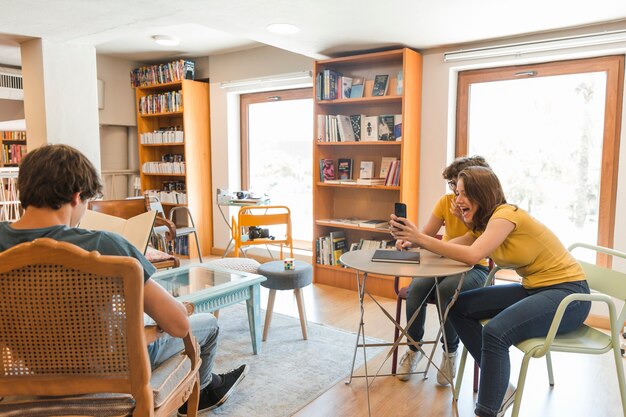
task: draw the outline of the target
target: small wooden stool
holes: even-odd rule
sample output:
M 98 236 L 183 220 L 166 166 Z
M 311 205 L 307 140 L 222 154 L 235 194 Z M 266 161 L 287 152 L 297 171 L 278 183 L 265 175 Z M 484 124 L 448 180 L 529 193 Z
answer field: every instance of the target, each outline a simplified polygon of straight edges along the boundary
M 293 290 L 296 298 L 303 337 L 305 340 L 308 338 L 306 321 L 307 323 L 305 308 L 300 289 L 312 283 L 312 266 L 306 262 L 295 260 L 294 263 L 295 270 L 284 270 L 284 262 L 282 260 L 264 263 L 258 267 L 258 274 L 265 276 L 268 279 L 260 284 L 270 290 L 262 339 L 266 340 L 270 325 L 276 293 L 276 290 Z

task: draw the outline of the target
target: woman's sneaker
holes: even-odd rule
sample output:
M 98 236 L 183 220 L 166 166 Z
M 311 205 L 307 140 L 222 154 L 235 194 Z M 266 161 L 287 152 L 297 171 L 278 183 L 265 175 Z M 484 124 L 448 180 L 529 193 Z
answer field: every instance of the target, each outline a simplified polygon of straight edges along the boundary
M 448 353 L 444 351 L 442 354 L 442 360 L 440 364 L 439 369 L 437 373 L 437 380 L 438 384 L 445 386 L 449 385 L 454 378 L 456 374 L 457 352 Z
M 513 405 L 515 399 L 516 389 L 514 385 L 509 382 L 502 404 L 497 414 L 497 417 L 503 417 L 508 409 Z
M 212 388 L 206 387 L 200 391 L 200 397 L 199 401 L 198 412 L 206 411 L 214 409 L 222 405 L 230 396 L 234 391 L 236 387 L 244 378 L 248 371 L 248 366 L 245 364 L 224 374 L 220 374 L 222 382 L 218 387 Z M 178 409 L 178 417 L 187 417 L 187 403 Z
M 401 357 L 396 375 L 398 379 L 403 381 L 407 381 L 412 377 L 411 373 L 416 371 L 417 366 L 418 362 L 423 358 L 423 353 L 420 351 L 412 351 L 411 349 L 407 349 L 403 356 Z

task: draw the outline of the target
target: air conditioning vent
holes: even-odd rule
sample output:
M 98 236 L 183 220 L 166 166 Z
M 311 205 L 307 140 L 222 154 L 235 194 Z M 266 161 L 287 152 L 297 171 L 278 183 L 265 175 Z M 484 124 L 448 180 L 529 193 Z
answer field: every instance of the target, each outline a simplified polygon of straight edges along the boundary
M 0 67 L 0 99 L 23 100 L 23 83 L 21 71 L 22 70 L 9 68 Z

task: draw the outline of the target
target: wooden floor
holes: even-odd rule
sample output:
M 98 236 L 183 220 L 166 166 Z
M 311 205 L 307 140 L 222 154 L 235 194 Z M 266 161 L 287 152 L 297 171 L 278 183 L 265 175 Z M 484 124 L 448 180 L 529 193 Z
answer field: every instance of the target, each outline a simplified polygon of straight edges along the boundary
M 520 413 L 520 417 L 555 417 L 622 416 L 622 411 L 613 359 L 611 354 L 597 356 L 554 353 L 553 358 L 556 385 L 551 389 L 548 383 L 545 361 L 541 359 L 532 360 L 530 366 Z M 473 417 L 475 397 L 472 391 L 472 366 L 467 366 L 461 393 L 458 404 L 453 403 L 451 390 L 436 384 L 436 371 L 431 367 L 427 379 L 415 374 L 409 382 L 403 382 L 394 377 L 378 377 L 370 386 L 371 416 L 383 417 L 424 416 L 433 417 L 454 416 Z M 359 314 L 359 304 L 356 292 L 320 285 L 313 285 L 304 289 L 308 320 L 354 332 L 358 330 Z M 350 386 L 341 381 L 294 415 L 299 417 L 368 416 L 368 406 L 364 379 L 354 379 Z M 365 307 L 366 335 L 391 341 L 393 334 L 392 325 L 373 301 L 367 300 Z M 297 308 L 292 291 L 278 291 L 275 307 L 276 312 L 297 317 Z M 512 377 L 516 382 L 521 356 L 514 347 L 512 353 Z M 436 334 L 435 310 L 428 310 L 427 336 Z M 395 311 L 395 300 L 381 299 L 381 303 L 393 315 Z M 377 369 L 384 354 L 380 354 L 377 361 L 368 362 L 368 370 Z M 267 292 L 263 289 L 262 296 L 262 308 L 266 308 Z M 387 362 L 382 369 L 389 373 L 390 366 Z M 439 364 L 440 352 L 436 352 L 435 358 Z M 346 376 L 351 364 L 346 363 Z

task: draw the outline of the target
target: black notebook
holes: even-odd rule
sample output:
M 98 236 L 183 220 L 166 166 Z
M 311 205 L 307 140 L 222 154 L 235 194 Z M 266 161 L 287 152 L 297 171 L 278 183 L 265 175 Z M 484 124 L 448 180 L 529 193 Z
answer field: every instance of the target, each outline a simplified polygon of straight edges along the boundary
M 388 262 L 405 263 L 420 264 L 420 253 L 412 251 L 385 250 L 376 250 L 372 258 L 372 262 Z

